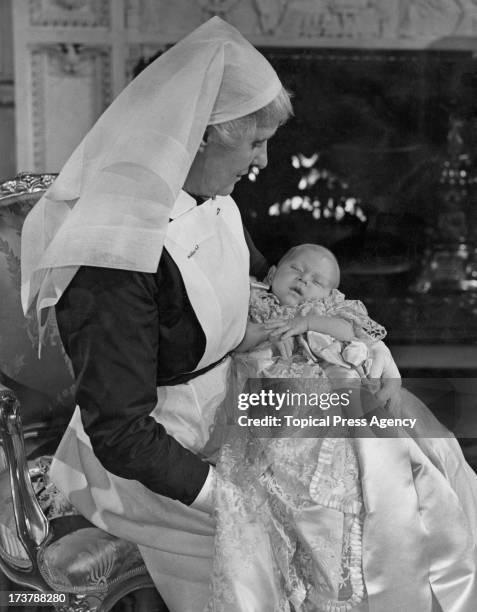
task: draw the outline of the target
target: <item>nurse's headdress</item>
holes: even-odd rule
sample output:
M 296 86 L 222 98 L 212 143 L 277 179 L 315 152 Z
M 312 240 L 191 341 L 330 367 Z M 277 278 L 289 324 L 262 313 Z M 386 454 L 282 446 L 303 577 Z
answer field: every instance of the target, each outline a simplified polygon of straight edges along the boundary
M 66 163 L 55 182 L 32 210 L 25 221 L 22 236 L 22 304 L 26 313 L 36 300 L 37 313 L 56 304 L 80 265 L 85 265 L 153 272 L 157 270 L 171 209 L 184 183 L 207 126 L 238 118 L 257 111 L 275 99 L 282 87 L 277 75 L 266 59 L 234 28 L 215 16 L 194 31 L 152 63 L 117 97 L 88 133 Z

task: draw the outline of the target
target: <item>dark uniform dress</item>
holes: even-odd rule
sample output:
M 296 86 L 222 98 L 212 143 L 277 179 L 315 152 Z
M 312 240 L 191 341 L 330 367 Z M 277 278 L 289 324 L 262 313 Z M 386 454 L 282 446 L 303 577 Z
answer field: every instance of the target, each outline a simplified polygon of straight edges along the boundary
M 209 470 L 208 465 L 166 433 L 164 427 L 149 415 L 157 402 L 157 386 L 183 383 L 210 368 L 193 372 L 205 349 L 205 337 L 189 300 L 179 269 L 168 252 L 164 250 L 156 274 L 90 267 L 81 267 L 56 306 L 57 321 L 64 347 L 72 362 L 76 381 L 76 402 L 80 406 L 83 426 L 90 439 L 95 455 L 109 472 L 124 478 L 137 480 L 153 491 L 188 504 L 192 503 L 203 486 Z M 262 279 L 267 273 L 267 263 L 245 230 L 245 237 L 250 253 L 250 274 Z

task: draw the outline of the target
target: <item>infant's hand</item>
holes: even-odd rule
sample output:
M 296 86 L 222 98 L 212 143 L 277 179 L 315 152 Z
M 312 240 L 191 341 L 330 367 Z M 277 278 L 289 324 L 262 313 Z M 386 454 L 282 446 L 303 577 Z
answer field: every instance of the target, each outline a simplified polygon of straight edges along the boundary
M 284 340 L 279 338 L 273 338 L 269 337 L 271 344 L 277 348 L 281 356 L 286 359 L 290 359 L 292 357 L 294 350 L 294 338 L 290 337 Z
M 269 334 L 269 339 L 272 341 L 279 338 L 282 342 L 295 336 L 302 334 L 308 331 L 308 321 L 306 316 L 299 316 L 286 321 L 280 320 L 270 321 L 264 324 L 265 330 L 271 330 Z

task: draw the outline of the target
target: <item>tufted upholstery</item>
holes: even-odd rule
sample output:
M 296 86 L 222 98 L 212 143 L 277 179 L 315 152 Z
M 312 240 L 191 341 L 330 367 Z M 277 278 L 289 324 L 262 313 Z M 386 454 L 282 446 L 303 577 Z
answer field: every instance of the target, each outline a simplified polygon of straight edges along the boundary
M 54 175 L 33 175 L 21 174 L 15 180 L 0 184 L 0 477 L 0 567 L 11 581 L 31 589 L 72 593 L 69 610 L 108 611 L 119 598 L 140 588 L 153 586 L 136 545 L 113 536 L 99 529 L 80 516 L 48 479 L 48 469 L 51 458 L 38 456 L 43 437 L 51 438 L 57 422 L 63 430 L 74 406 L 74 389 L 71 368 L 63 352 L 57 329 L 50 327 L 41 360 L 37 356 L 38 341 L 34 316 L 24 319 L 20 301 L 20 236 L 24 217 L 54 179 Z M 147 612 L 167 610 L 157 594 L 147 602 Z M 26 448 L 32 459 L 27 465 L 24 444 L 25 430 L 31 441 Z

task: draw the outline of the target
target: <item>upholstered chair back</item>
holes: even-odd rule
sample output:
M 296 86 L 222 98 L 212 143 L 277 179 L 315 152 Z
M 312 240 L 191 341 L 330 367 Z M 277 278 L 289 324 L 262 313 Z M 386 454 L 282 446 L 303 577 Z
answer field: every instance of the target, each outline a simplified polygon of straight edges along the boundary
M 22 225 L 27 214 L 54 179 L 55 175 L 42 175 L 20 174 L 13 180 L 0 184 L 0 375 L 6 383 L 12 386 L 12 380 L 18 386 L 15 390 L 20 392 L 22 403 L 22 413 L 37 410 L 39 405 L 44 407 L 45 401 L 59 411 L 71 411 L 73 402 L 73 377 L 70 364 L 64 354 L 58 332 L 53 326 L 49 327 L 41 358 L 38 357 L 38 332 L 34 312 L 25 318 L 22 311 L 20 296 L 20 250 Z M 45 415 L 32 414 L 30 418 L 40 418 Z

